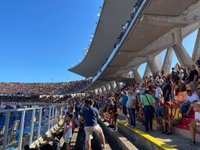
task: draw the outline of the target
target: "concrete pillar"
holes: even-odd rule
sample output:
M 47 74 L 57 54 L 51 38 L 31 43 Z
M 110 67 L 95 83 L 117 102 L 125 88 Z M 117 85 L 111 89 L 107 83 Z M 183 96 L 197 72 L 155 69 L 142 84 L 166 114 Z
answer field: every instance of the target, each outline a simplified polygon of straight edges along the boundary
M 104 89 L 102 85 L 100 88 L 101 90 L 101 94 L 104 93 Z
M 104 86 L 106 90 L 106 92 L 109 92 L 110 90 L 110 88 L 108 84 L 104 84 L 106 85 Z
M 193 52 L 192 59 L 195 63 L 200 56 L 200 29 L 198 29 L 198 32 L 196 40 L 195 45 Z
M 110 85 L 111 90 L 114 91 L 115 89 L 114 85 L 114 81 L 109 83 Z
M 165 74 L 169 74 L 170 72 L 172 62 L 173 50 L 171 47 L 167 49 L 163 64 L 162 69 L 162 71 L 163 69 Z
M 108 91 L 112 91 L 112 89 L 110 83 L 107 84 Z
M 121 89 L 121 85 L 120 82 L 116 82 L 117 88 L 120 89 Z
M 96 89 L 94 90 L 96 95 L 98 95 L 98 90 Z
M 155 62 L 154 58 L 156 57 L 151 57 L 153 58 L 148 58 L 147 65 L 150 69 L 152 73 L 153 74 L 157 74 L 159 71 L 159 69 Z
M 138 66 L 137 68 L 133 68 L 133 74 L 136 81 L 139 82 L 142 80 L 140 74 L 138 72 Z
M 162 65 L 162 61 L 161 54 L 158 54 L 160 55 L 155 56 L 154 61 L 158 69 L 158 71 L 161 71 L 162 67 L 161 63 Z
M 100 88 L 98 88 L 98 91 L 99 95 L 103 93 L 102 92 Z
M 104 86 L 100 87 L 102 88 L 103 94 L 106 90 Z
M 184 66 L 185 65 L 190 65 L 194 64 L 194 63 L 187 52 L 184 47 L 181 43 L 178 43 L 172 46 L 172 48 L 173 48 L 180 63 L 180 64 Z
M 149 67 L 148 68 L 148 64 L 145 69 L 145 71 L 143 77 L 144 79 L 147 75 L 148 77 L 151 73 L 151 71 Z
M 99 93 L 102 94 L 103 93 L 102 88 L 99 88 Z

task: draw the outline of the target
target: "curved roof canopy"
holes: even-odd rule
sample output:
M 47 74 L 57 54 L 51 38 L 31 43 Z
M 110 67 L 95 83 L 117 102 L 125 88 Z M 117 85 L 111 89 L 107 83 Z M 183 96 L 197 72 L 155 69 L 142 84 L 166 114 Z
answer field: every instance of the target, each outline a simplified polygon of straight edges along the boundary
M 142 11 L 138 17 L 130 27 L 128 32 L 125 34 L 124 39 L 120 45 L 116 48 L 117 50 L 110 62 L 106 66 L 97 79 L 87 90 L 92 90 L 101 86 L 111 81 L 116 80 L 125 73 L 129 72 L 131 66 L 137 68 L 141 64 L 147 61 L 149 56 L 156 55 L 160 53 L 164 49 L 171 46 L 178 41 L 174 37 L 176 33 L 181 40 L 196 29 L 200 27 L 200 1 L 194 0 L 189 1 L 181 0 L 173 1 L 175 0 L 154 0 L 150 1 Z
M 122 25 L 126 24 L 127 20 L 129 20 L 131 12 L 133 9 L 133 7 L 137 0 L 105 0 L 102 8 L 101 15 L 99 19 L 97 27 L 95 32 L 94 37 L 87 54 L 81 63 L 69 69 L 69 71 L 76 73 L 87 78 L 95 76 L 106 61 L 112 52 L 115 44 L 122 30 Z

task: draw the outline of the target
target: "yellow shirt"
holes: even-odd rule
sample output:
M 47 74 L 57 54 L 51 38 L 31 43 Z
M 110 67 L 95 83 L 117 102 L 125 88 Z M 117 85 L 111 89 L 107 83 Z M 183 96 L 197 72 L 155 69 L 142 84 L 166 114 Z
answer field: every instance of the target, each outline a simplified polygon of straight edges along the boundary
M 182 118 L 182 112 L 180 108 L 176 108 L 178 109 L 174 109 L 172 110 L 172 114 L 173 118 L 172 116 L 173 119 L 181 120 Z

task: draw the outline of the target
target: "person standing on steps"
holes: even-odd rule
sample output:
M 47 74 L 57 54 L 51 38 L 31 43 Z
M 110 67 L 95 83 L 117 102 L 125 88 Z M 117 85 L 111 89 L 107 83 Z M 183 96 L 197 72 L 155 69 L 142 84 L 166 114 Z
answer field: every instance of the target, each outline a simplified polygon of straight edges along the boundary
M 89 99 L 85 101 L 85 107 L 82 112 L 81 116 L 81 120 L 84 120 L 84 126 L 85 126 L 84 128 L 86 136 L 86 142 L 85 146 L 86 150 L 91 150 L 91 141 L 93 132 L 96 132 L 98 134 L 103 146 L 101 147 L 104 148 L 106 147 L 105 137 L 102 129 L 97 122 L 97 119 L 100 117 L 99 114 L 98 110 L 92 106 L 92 101 L 93 100 Z
M 152 95 L 150 95 L 148 90 L 145 90 L 145 91 L 144 95 L 141 95 L 141 104 L 142 104 L 144 108 L 145 122 L 145 126 L 146 132 L 149 132 L 150 129 L 152 131 L 153 130 L 152 127 L 153 122 L 154 106 L 155 100 Z

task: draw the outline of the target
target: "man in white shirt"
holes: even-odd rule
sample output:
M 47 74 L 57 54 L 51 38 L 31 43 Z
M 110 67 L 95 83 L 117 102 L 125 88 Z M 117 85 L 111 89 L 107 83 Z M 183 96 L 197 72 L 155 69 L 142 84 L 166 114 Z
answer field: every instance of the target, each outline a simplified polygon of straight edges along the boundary
M 198 102 L 199 100 L 199 98 L 197 94 L 191 91 L 191 89 L 188 89 L 187 92 L 187 101 L 191 103 Z
M 188 108 L 187 114 L 189 114 L 189 112 L 190 112 L 192 108 L 194 103 L 197 102 L 199 102 L 200 101 L 198 95 L 195 93 L 191 91 L 193 90 L 189 89 L 187 91 L 187 97 L 186 102 L 187 100 L 186 104 L 189 105 L 189 110 Z

